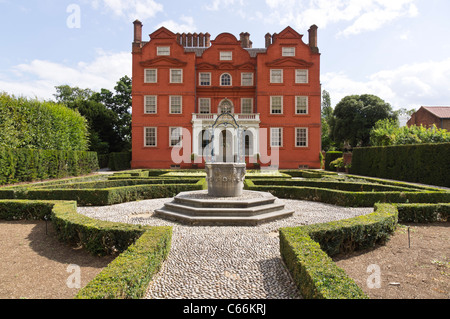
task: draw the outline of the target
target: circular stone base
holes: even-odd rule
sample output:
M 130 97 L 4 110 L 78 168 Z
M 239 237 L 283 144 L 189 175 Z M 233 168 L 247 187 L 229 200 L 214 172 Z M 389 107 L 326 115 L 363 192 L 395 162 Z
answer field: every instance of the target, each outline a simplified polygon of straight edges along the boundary
M 292 216 L 294 211 L 286 209 L 283 202 L 269 193 L 244 190 L 241 196 L 231 197 L 214 197 L 209 195 L 208 191 L 203 190 L 199 191 L 183 192 L 174 197 L 172 202 L 166 203 L 164 207 L 155 211 L 156 215 L 163 218 L 193 225 L 241 225 L 254 226 L 264 222 L 280 218 Z

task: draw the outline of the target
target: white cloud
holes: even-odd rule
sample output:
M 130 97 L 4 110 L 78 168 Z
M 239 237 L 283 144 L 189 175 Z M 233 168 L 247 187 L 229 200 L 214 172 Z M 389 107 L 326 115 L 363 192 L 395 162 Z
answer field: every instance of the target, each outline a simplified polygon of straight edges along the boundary
M 10 73 L 15 75 L 15 79 L 0 75 L 0 84 L 1 90 L 11 94 L 43 99 L 52 99 L 55 92 L 55 86 L 63 85 L 76 86 L 83 88 L 89 88 L 95 91 L 99 91 L 102 88 L 113 90 L 116 83 L 122 76 L 127 75 L 131 77 L 131 54 L 128 52 L 114 53 L 109 53 L 98 49 L 96 58 L 91 62 L 80 62 L 75 66 L 68 66 L 61 63 L 57 63 L 43 60 L 34 60 L 30 63 L 17 65 L 13 67 Z
M 243 0 L 213 0 L 212 3 L 209 4 L 204 6 L 205 9 L 211 11 L 218 11 L 218 10 L 239 4 L 241 6 L 243 6 L 244 3 Z
M 124 17 L 130 20 L 140 19 L 142 21 L 149 18 L 153 18 L 158 12 L 163 12 L 163 5 L 153 0 L 97 0 L 93 1 L 89 1 L 94 9 L 104 8 L 107 12 L 111 12 L 115 15 L 120 17 Z
M 332 98 L 333 105 L 337 104 L 342 98 L 348 95 L 358 94 L 373 94 L 378 96 L 390 104 L 395 108 L 416 108 L 423 105 L 448 105 L 450 100 L 450 92 L 448 89 L 450 86 L 450 58 L 442 61 L 433 61 L 404 65 L 392 70 L 385 70 L 375 73 L 368 77 L 366 81 L 356 81 L 351 79 L 344 73 L 325 73 L 322 77 L 323 88 L 329 92 Z
M 163 26 L 175 33 L 191 32 L 195 32 L 197 29 L 193 18 L 188 16 L 181 16 L 180 19 L 181 23 L 177 22 L 173 20 L 167 20 L 155 26 L 155 30 L 158 29 Z
M 414 3 L 416 0 L 312 0 L 308 2 L 300 0 L 266 0 L 266 4 L 273 11 L 265 20 L 274 23 L 278 23 L 281 25 L 292 25 L 299 29 L 303 29 L 307 28 L 313 24 L 317 25 L 321 28 L 325 28 L 330 24 L 341 22 L 349 24 L 343 31 L 338 32 L 339 36 L 346 36 L 363 32 L 376 30 L 389 22 L 406 16 L 413 17 L 418 15 L 418 10 Z

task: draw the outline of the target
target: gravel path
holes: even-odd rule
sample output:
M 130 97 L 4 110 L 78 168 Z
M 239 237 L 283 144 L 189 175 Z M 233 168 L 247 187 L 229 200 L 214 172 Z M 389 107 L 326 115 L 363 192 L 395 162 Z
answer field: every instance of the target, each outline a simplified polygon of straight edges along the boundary
M 161 298 L 166 299 L 185 298 L 194 299 L 198 298 L 263 299 L 282 299 L 301 298 L 280 257 L 278 232 L 279 228 L 319 223 L 349 218 L 373 212 L 373 208 L 345 208 L 314 202 L 290 200 L 283 200 L 287 208 L 293 208 L 295 212 L 292 217 L 268 223 L 255 227 L 239 227 L 187 226 L 157 218 L 152 216 L 154 210 L 163 207 L 165 203 L 173 199 L 155 199 L 103 207 L 79 207 L 77 211 L 90 217 L 110 221 L 157 226 L 164 225 L 173 226 L 173 235 L 171 251 L 161 270 L 150 284 L 145 298 Z

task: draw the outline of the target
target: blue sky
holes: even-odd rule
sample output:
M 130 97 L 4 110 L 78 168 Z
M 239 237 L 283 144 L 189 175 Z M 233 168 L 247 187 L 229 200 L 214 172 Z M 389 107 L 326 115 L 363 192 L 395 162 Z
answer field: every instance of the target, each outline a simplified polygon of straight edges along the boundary
M 254 47 L 264 47 L 264 34 L 279 32 L 289 25 L 305 36 L 303 41 L 308 42 L 308 29 L 313 23 L 318 26 L 318 43 L 321 54 L 321 86 L 331 94 L 333 107 L 344 96 L 352 94 L 376 94 L 395 108 L 417 108 L 421 106 L 450 105 L 450 18 L 450 1 L 446 0 L 195 0 L 188 1 L 160 0 L 98 0 L 94 1 L 78 0 L 61 1 L 51 0 L 0 0 L 0 91 L 42 99 L 52 99 L 56 86 L 65 84 L 98 90 L 103 87 L 112 90 L 117 80 L 124 75 L 131 75 L 131 44 L 133 37 L 133 21 L 137 18 L 143 22 L 144 39 L 162 24 L 174 32 L 209 32 L 213 39 L 222 32 L 229 32 L 238 37 L 240 32 L 250 32 Z

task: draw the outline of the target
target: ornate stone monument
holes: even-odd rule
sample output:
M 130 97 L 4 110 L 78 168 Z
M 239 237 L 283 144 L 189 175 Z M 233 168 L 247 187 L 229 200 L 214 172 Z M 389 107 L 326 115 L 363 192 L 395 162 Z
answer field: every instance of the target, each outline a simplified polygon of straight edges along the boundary
M 208 191 L 200 191 L 184 192 L 177 195 L 172 202 L 166 203 L 164 207 L 155 211 L 156 216 L 193 225 L 242 225 L 251 226 L 277 219 L 291 216 L 295 211 L 286 208 L 280 200 L 269 193 L 244 190 L 244 182 L 246 171 L 245 158 L 242 151 L 241 130 L 234 118 L 229 112 L 224 112 L 218 118 L 212 127 L 211 154 L 205 165 L 207 175 Z M 226 126 L 231 125 L 237 130 L 237 155 L 233 154 L 234 162 L 216 162 L 214 146 L 214 131 L 216 127 L 221 125 Z M 222 155 L 217 157 L 224 158 Z
M 205 168 L 207 173 L 208 193 L 210 196 L 217 197 L 238 197 L 243 194 L 245 174 L 246 174 L 246 163 L 207 163 Z

